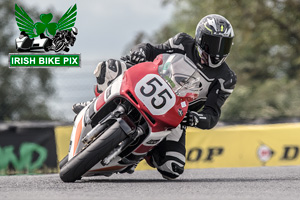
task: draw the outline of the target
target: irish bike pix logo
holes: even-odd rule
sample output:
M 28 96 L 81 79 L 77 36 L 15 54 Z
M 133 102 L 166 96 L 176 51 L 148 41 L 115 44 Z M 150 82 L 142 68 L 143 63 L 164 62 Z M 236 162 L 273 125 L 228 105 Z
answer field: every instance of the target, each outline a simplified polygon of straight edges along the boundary
M 39 15 L 39 21 L 35 22 L 23 8 L 15 4 L 15 17 L 17 26 L 20 31 L 20 35 L 15 40 L 15 44 L 17 53 L 9 53 L 9 65 L 11 68 L 28 67 L 80 67 L 80 54 L 65 54 L 74 46 L 78 33 L 78 28 L 75 27 L 77 12 L 77 5 L 75 4 L 68 9 L 56 23 L 52 21 L 53 17 L 53 13 L 43 14 Z

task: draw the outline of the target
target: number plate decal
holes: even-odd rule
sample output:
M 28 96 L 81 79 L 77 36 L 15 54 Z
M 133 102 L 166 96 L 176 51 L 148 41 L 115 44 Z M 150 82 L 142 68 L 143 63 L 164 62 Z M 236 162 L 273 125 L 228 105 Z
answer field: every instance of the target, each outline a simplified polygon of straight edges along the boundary
M 135 93 L 137 96 L 144 104 L 153 115 L 162 115 L 169 111 L 175 104 L 176 100 L 176 97 L 172 90 L 168 85 L 159 75 L 153 74 L 149 74 L 144 77 L 136 84 L 135 89 Z

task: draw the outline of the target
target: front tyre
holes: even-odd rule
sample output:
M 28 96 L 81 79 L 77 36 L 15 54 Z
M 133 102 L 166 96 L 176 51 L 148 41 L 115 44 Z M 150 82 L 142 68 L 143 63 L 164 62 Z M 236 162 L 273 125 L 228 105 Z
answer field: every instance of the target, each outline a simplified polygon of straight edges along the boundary
M 97 163 L 105 158 L 113 149 L 117 147 L 119 143 L 123 141 L 127 136 L 125 132 L 120 127 L 119 123 L 115 123 L 91 144 L 87 148 L 80 152 L 75 156 L 67 163 L 62 168 L 60 172 L 60 177 L 62 181 L 67 182 L 74 182 L 80 179 L 82 175 L 90 169 Z
M 59 163 L 59 169 L 61 169 L 68 161 L 68 153 Z

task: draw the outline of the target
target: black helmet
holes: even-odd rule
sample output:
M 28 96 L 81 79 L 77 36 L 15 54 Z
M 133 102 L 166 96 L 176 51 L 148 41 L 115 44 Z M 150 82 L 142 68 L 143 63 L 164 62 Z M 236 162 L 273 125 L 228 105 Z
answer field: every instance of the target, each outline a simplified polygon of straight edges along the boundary
M 210 14 L 212 15 L 208 15 L 201 19 L 197 26 L 195 36 L 196 44 L 198 52 L 201 58 L 203 64 L 213 68 L 219 67 L 226 59 L 230 51 L 232 45 L 232 41 L 234 36 L 234 32 L 232 27 L 230 23 L 227 19 L 220 15 L 214 14 Z

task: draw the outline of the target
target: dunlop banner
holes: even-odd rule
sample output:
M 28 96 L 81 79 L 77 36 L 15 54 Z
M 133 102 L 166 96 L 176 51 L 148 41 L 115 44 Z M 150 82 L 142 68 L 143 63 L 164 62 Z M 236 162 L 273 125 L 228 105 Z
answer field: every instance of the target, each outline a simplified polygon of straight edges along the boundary
M 300 123 L 296 124 L 285 124 L 263 125 L 228 126 L 228 127 L 217 128 L 210 130 L 202 130 L 194 128 L 188 128 L 186 135 L 186 169 L 197 168 L 239 167 L 277 166 L 281 166 L 300 165 Z M 136 169 L 151 169 L 145 162 L 141 162 Z
M 194 128 L 190 128 L 187 134 L 187 142 L 186 168 L 200 168 L 223 167 L 244 167 L 267 166 L 277 166 L 300 165 L 300 156 L 299 152 L 300 144 L 300 124 L 277 124 L 275 125 L 234 126 L 230 127 L 219 128 L 209 131 L 202 131 Z

